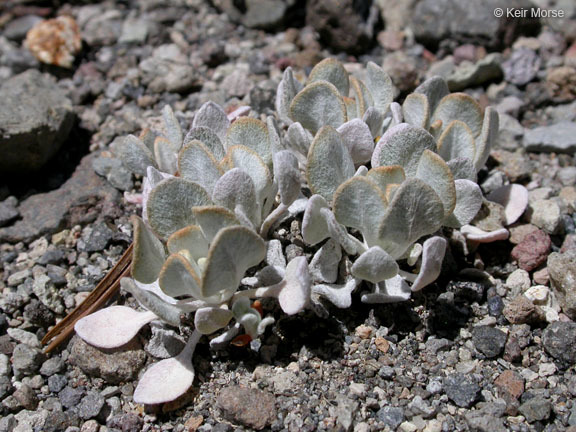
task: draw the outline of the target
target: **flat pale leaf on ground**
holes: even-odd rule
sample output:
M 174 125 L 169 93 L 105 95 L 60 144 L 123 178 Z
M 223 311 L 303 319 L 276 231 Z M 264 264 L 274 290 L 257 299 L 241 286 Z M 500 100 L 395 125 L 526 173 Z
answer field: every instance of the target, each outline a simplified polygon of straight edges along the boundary
M 141 140 L 133 135 L 129 135 L 119 140 L 115 146 L 114 151 L 122 161 L 123 165 L 135 174 L 144 176 L 149 166 L 157 167 L 157 165 L 152 150 L 145 145 Z
M 487 107 L 484 114 L 484 118 L 480 135 L 477 139 L 476 144 L 476 154 L 474 160 L 476 171 L 479 171 L 485 164 L 489 156 L 491 148 L 498 136 L 499 128 L 499 113 L 492 107 Z
M 441 99 L 450 93 L 448 86 L 446 82 L 442 77 L 438 76 L 433 76 L 425 81 L 417 87 L 413 92 L 416 93 L 424 94 L 427 98 L 429 102 L 429 107 L 431 114 L 435 111 L 437 106 Z
M 167 138 L 159 136 L 156 139 L 154 143 L 154 154 L 159 170 L 171 174 L 175 174 L 177 167 L 177 158 L 178 154 L 174 146 Z
M 352 278 L 344 284 L 317 284 L 312 287 L 312 292 L 316 295 L 326 298 L 335 306 L 339 308 L 347 308 L 351 306 L 352 302 L 352 292 L 356 289 L 360 282 L 360 280 Z
M 108 349 L 116 348 L 124 345 L 130 341 L 139 331 L 142 327 L 158 317 L 149 311 L 143 312 L 139 312 L 127 306 L 110 306 L 86 316 L 77 321 L 74 328 L 79 337 L 91 345 L 99 348 Z
M 284 150 L 274 154 L 274 177 L 278 187 L 278 191 L 280 195 L 281 203 L 285 205 L 289 205 L 300 195 L 301 177 L 297 159 L 291 151 Z
M 181 178 L 195 182 L 202 186 L 209 194 L 211 194 L 218 179 L 222 176 L 224 172 L 219 166 L 218 162 L 207 146 L 198 140 L 194 140 L 187 143 L 180 152 L 178 158 L 178 168 Z
M 230 125 L 230 122 L 224 110 L 218 105 L 210 101 L 202 105 L 194 117 L 192 125 L 193 128 L 202 127 L 206 127 L 214 131 L 222 141 L 226 135 L 226 131 Z
M 260 156 L 253 150 L 242 145 L 228 147 L 227 156 L 233 167 L 240 169 L 249 175 L 253 182 L 257 199 L 260 206 L 263 206 L 265 200 L 269 197 L 271 192 L 273 179 L 269 169 Z
M 368 62 L 367 67 L 367 76 L 366 85 L 372 96 L 374 105 L 382 114 L 386 114 L 388 108 L 394 97 L 394 87 L 390 76 L 379 66 L 372 62 Z
M 382 137 L 376 146 L 372 158 L 372 167 L 395 165 L 402 166 L 407 177 L 415 176 L 422 153 L 426 150 L 436 151 L 436 143 L 433 137 L 424 129 L 404 123 L 402 123 L 389 129 Z
M 179 253 L 173 253 L 168 258 L 160 274 L 159 281 L 160 287 L 165 294 L 171 297 L 191 296 L 198 299 L 202 299 L 200 288 L 201 280 L 201 275 L 197 266 L 193 265 L 191 261 L 186 258 Z
M 195 375 L 192 359 L 193 354 L 201 335 L 200 333 L 195 331 L 190 338 L 182 352 L 176 357 L 162 360 L 154 364 L 142 375 L 134 392 L 133 399 L 135 403 L 150 405 L 159 404 L 172 401 L 186 393 L 193 383 Z
M 293 121 L 301 123 L 303 127 L 309 130 L 312 134 L 316 134 L 319 129 L 327 125 L 337 128 L 346 121 L 346 108 L 342 98 L 337 89 L 334 85 L 325 81 L 317 81 L 308 85 L 300 92 L 296 96 L 293 100 L 290 106 L 290 116 Z
M 194 224 L 177 231 L 170 236 L 167 241 L 167 248 L 170 253 L 179 253 L 190 256 L 195 261 L 206 256 L 208 252 L 209 244 L 204 235 L 200 227 L 195 225 Z
M 463 122 L 458 120 L 454 120 L 445 128 L 438 140 L 438 154 L 446 161 L 447 161 L 457 158 L 466 158 L 470 160 L 474 160 L 476 149 L 474 137 L 470 128 Z
M 488 200 L 500 204 L 504 207 L 505 217 L 505 224 L 510 225 L 517 221 L 522 215 L 527 208 L 529 199 L 528 190 L 524 186 L 517 184 L 509 184 L 501 187 L 491 192 L 487 197 Z
M 195 329 L 201 333 L 206 335 L 211 334 L 224 327 L 228 324 L 233 317 L 233 313 L 229 310 L 218 307 L 207 307 L 196 310 L 194 317 L 194 321 Z
M 452 213 L 456 204 L 456 191 L 452 174 L 449 167 L 439 155 L 429 150 L 425 150 L 422 155 L 417 169 L 416 176 L 433 188 L 441 200 L 444 208 L 444 218 L 449 217 Z
M 185 146 L 192 141 L 197 140 L 202 142 L 210 151 L 218 162 L 224 157 L 225 153 L 224 147 L 222 141 L 216 134 L 213 130 L 207 127 L 196 127 L 190 129 L 184 139 L 183 146 Z
M 322 209 L 329 209 L 329 205 L 323 197 L 319 195 L 313 195 L 307 202 L 305 211 L 303 216 L 302 229 L 302 235 L 305 242 L 311 245 L 315 245 L 325 239 L 329 236 L 329 231 L 327 223 L 321 212 Z
M 458 228 L 470 223 L 474 218 L 482 206 L 483 197 L 481 189 L 475 182 L 464 179 L 458 179 L 454 181 L 456 193 L 456 205 L 452 214 L 444 221 L 443 225 L 455 228 Z
M 374 181 L 383 193 L 386 193 L 388 186 L 393 185 L 398 185 L 402 183 L 406 178 L 404 170 L 401 166 L 397 165 L 393 165 L 389 166 L 383 166 L 370 169 L 367 174 L 367 177 Z
M 266 246 L 262 238 L 248 228 L 239 226 L 223 228 L 215 237 L 210 248 L 202 281 L 201 291 L 204 297 L 219 296 L 222 302 L 231 297 L 237 289 L 246 270 L 260 263 L 266 256 Z
M 398 273 L 399 268 L 395 259 L 378 246 L 373 246 L 358 257 L 354 263 L 351 270 L 353 276 L 373 283 L 377 283 L 393 277 Z
M 338 90 L 342 96 L 348 96 L 350 83 L 349 82 L 348 73 L 342 64 L 337 60 L 333 58 L 327 58 L 316 64 L 310 73 L 308 78 L 308 82 L 311 83 L 321 80 L 326 81 L 334 85 Z
M 364 83 L 365 82 L 358 80 L 355 76 L 350 76 L 350 83 L 352 88 L 356 103 L 357 113 L 355 117 L 362 118 L 367 110 L 374 105 L 374 100 L 372 94 Z
M 342 184 L 336 191 L 334 197 L 333 208 L 334 214 L 340 224 L 360 230 L 365 237 L 365 241 L 369 244 L 373 244 L 375 235 L 377 236 L 378 228 L 384 216 L 387 206 L 387 201 L 383 193 L 375 183 L 367 177 L 353 177 Z
M 239 222 L 233 212 L 226 208 L 221 206 L 199 206 L 192 209 L 198 225 L 200 226 L 205 238 L 208 242 L 210 244 L 219 231 L 224 228 L 229 226 L 238 225 Z
M 301 256 L 293 259 L 287 265 L 285 274 L 284 285 L 279 294 L 278 299 L 280 305 L 283 311 L 288 315 L 293 315 L 303 310 L 308 305 L 310 298 L 311 284 L 311 280 L 306 259 L 306 257 Z
M 402 106 L 402 109 L 404 121 L 415 126 L 421 127 L 427 129 L 430 117 L 430 112 L 428 99 L 425 95 L 418 93 L 412 93 L 407 96 Z
M 464 93 L 452 93 L 447 95 L 439 102 L 430 122 L 433 123 L 439 119 L 442 123 L 442 131 L 454 120 L 459 120 L 465 123 L 471 130 L 474 137 L 479 136 L 482 128 L 482 110 L 479 104 L 470 96 Z
M 354 175 L 355 170 L 353 161 L 338 132 L 330 126 L 324 126 L 317 134 L 313 141 L 308 154 L 308 162 L 306 174 L 309 186 L 313 194 L 318 194 L 324 197 L 328 202 L 332 201 L 334 192 L 340 184 Z
M 248 217 L 255 226 L 258 226 L 260 222 L 259 205 L 254 183 L 250 175 L 238 168 L 234 168 L 225 173 L 217 182 L 214 188 L 213 197 L 214 203 L 222 206 L 236 213 L 237 206 Z
M 132 215 L 131 220 L 133 225 L 134 237 L 134 244 L 132 256 L 132 276 L 137 280 L 143 283 L 151 283 L 157 279 L 166 257 L 165 249 L 162 243 L 150 230 L 138 216 Z
M 402 256 L 409 246 L 424 235 L 432 233 L 439 229 L 443 220 L 444 210 L 441 200 L 431 187 L 421 180 L 413 178 L 405 181 L 398 189 L 389 205 L 379 231 L 379 245 L 386 251 L 395 258 Z
M 234 122 L 230 127 L 227 133 L 226 140 L 226 148 L 228 149 L 233 146 L 242 145 L 256 152 L 266 165 L 271 167 L 272 161 L 272 153 L 269 138 L 268 128 L 265 123 L 258 119 L 246 117 L 242 117 Z
M 347 148 L 355 165 L 363 164 L 370 161 L 372 153 L 374 149 L 374 142 L 368 125 L 358 118 L 349 121 L 341 125 L 337 130 L 340 134 L 343 142 Z
M 209 196 L 205 190 L 198 184 L 181 178 L 169 178 L 161 182 L 151 191 L 147 204 L 147 213 L 150 226 L 153 230 L 163 238 L 166 238 L 176 231 L 189 225 L 194 224 L 194 217 L 192 211 L 192 207 L 212 204 Z
M 411 288 L 412 292 L 415 292 L 434 282 L 440 274 L 445 253 L 447 246 L 447 240 L 441 237 L 436 236 L 428 239 L 423 243 L 422 262 L 419 273 Z

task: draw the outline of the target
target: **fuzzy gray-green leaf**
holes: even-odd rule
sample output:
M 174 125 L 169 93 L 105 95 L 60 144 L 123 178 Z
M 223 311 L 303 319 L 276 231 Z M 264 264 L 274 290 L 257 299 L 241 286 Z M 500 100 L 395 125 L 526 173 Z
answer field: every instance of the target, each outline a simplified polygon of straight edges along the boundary
M 246 215 L 255 226 L 259 226 L 260 220 L 259 207 L 255 187 L 251 177 L 245 172 L 238 168 L 234 168 L 228 171 L 219 179 L 214 188 L 213 197 L 214 202 L 236 213 L 239 210 Z
M 378 246 L 373 246 L 359 256 L 354 263 L 351 270 L 353 276 L 373 283 L 377 283 L 393 277 L 398 273 L 399 268 L 395 259 L 381 248 Z
M 412 93 L 407 96 L 402 106 L 402 110 L 404 121 L 415 126 L 421 127 L 427 129 L 430 117 L 430 111 L 428 99 L 425 95 L 417 93 Z
M 191 296 L 197 299 L 201 299 L 200 285 L 201 281 L 201 277 L 194 268 L 190 261 L 179 253 L 173 253 L 168 258 L 160 274 L 159 281 L 159 286 L 165 294 L 172 297 Z
M 476 144 L 476 154 L 474 158 L 474 164 L 476 171 L 479 171 L 485 164 L 489 156 L 491 147 L 494 143 L 498 135 L 499 127 L 499 116 L 497 111 L 491 107 L 487 107 L 485 111 L 484 118 L 480 135 L 477 139 Z
M 452 212 L 456 204 L 456 193 L 453 176 L 448 166 L 440 156 L 429 150 L 425 150 L 422 155 L 416 173 L 416 177 L 422 180 L 432 187 L 440 198 L 444 208 L 444 217 L 448 217 Z
M 224 157 L 225 153 L 224 147 L 222 142 L 220 138 L 216 134 L 213 130 L 207 127 L 195 127 L 190 129 L 184 139 L 183 146 L 185 146 L 192 141 L 197 140 L 201 141 L 210 151 L 216 159 L 216 160 L 220 161 Z
M 431 120 L 431 124 L 438 120 L 442 121 L 442 131 L 454 120 L 459 120 L 465 123 L 471 130 L 475 138 L 480 134 L 482 127 L 482 111 L 480 105 L 470 96 L 464 93 L 451 93 L 443 98 L 438 104 Z
M 199 184 L 180 178 L 169 178 L 159 183 L 151 192 L 147 204 L 147 214 L 150 227 L 158 234 L 162 237 L 166 238 L 176 231 L 189 225 L 194 224 L 194 217 L 192 211 L 192 207 L 196 206 L 207 205 L 212 203 L 206 191 Z
M 114 152 L 119 156 L 125 166 L 131 171 L 136 174 L 144 176 L 148 166 L 152 166 L 158 168 L 152 151 L 139 139 L 133 135 L 129 135 L 118 141 Z
M 180 152 L 178 158 L 178 169 L 182 178 L 198 183 L 210 194 L 212 193 L 214 186 L 218 180 L 223 175 L 223 171 L 219 166 L 217 161 L 210 151 L 201 141 L 194 140 L 187 143 Z
M 290 116 L 293 121 L 301 123 L 303 127 L 307 129 L 314 134 L 321 128 L 326 125 L 336 128 L 346 121 L 346 108 L 340 94 L 334 85 L 325 81 L 317 81 L 306 86 L 293 100 L 290 106 Z
M 244 146 L 256 152 L 262 159 L 266 165 L 271 166 L 272 162 L 272 154 L 269 139 L 268 129 L 265 123 L 257 119 L 246 117 L 242 117 L 235 121 L 230 127 L 227 133 L 226 140 L 226 148 L 228 149 L 233 146 L 240 145 Z
M 195 261 L 206 256 L 209 248 L 209 244 L 200 227 L 195 225 L 194 224 L 177 231 L 170 236 L 167 241 L 167 247 L 170 253 L 180 253 L 190 258 Z
M 457 120 L 453 120 L 444 130 L 438 140 L 438 154 L 446 161 L 457 158 L 466 158 L 473 161 L 476 153 L 476 147 L 474 137 L 470 128 L 463 122 L 458 120 Z
M 134 243 L 132 259 L 132 276 L 141 283 L 152 283 L 157 279 L 164 262 L 166 256 L 164 247 L 160 241 L 149 229 L 140 218 L 134 215 L 131 219 L 133 224 L 134 232 Z
M 313 193 L 323 196 L 328 202 L 332 201 L 333 194 L 337 187 L 346 180 L 354 175 L 355 170 L 353 161 L 338 132 L 332 126 L 324 126 L 317 134 L 312 143 L 308 154 L 307 175 L 308 184 Z
M 433 113 L 441 99 L 450 93 L 446 82 L 444 79 L 438 76 L 433 76 L 425 81 L 413 91 L 416 93 L 423 94 L 428 98 L 430 112 Z
M 327 58 L 315 65 L 308 77 L 308 82 L 311 83 L 321 80 L 326 81 L 334 85 L 338 90 L 342 96 L 348 96 L 350 83 L 349 82 L 348 73 L 340 62 L 333 58 Z
M 226 114 L 221 107 L 213 102 L 209 101 L 202 105 L 194 117 L 192 125 L 193 128 L 202 127 L 206 127 L 214 131 L 219 138 L 223 141 L 230 123 Z
M 377 108 L 382 114 L 386 113 L 390 104 L 393 100 L 394 94 L 394 87 L 390 77 L 381 67 L 370 61 L 367 65 L 367 77 L 366 84 L 373 98 L 375 108 Z

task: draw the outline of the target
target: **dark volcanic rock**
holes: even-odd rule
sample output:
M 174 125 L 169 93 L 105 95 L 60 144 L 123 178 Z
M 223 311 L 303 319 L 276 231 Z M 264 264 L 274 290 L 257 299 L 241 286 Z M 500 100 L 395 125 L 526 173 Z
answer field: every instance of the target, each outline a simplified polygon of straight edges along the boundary
M 71 226 L 92 221 L 104 213 L 109 212 L 115 207 L 120 197 L 120 193 L 94 172 L 91 161 L 94 156 L 90 155 L 83 158 L 72 177 L 58 189 L 50 192 L 34 195 L 28 198 L 21 203 L 19 208 L 22 218 L 10 227 L 0 228 L 0 241 L 11 242 L 30 241 L 41 235 L 50 234 Z
M 572 322 L 554 322 L 543 332 L 542 341 L 543 345 L 546 351 L 564 367 L 568 367 L 576 363 L 576 323 Z
M 488 358 L 497 357 L 503 350 L 505 346 L 507 337 L 505 333 L 498 329 L 487 326 L 478 326 L 473 329 L 472 334 L 473 342 L 476 349 Z
M 72 103 L 50 77 L 42 74 L 36 70 L 29 70 L 6 81 L 0 88 L 0 146 L 0 172 L 7 173 L 19 173 L 36 170 L 42 166 L 55 154 L 70 132 L 74 117 Z
M 446 378 L 444 382 L 444 386 L 447 396 L 457 405 L 461 407 L 469 407 L 475 403 L 479 397 L 481 389 L 478 384 L 469 377 L 462 374 L 454 374 Z
M 284 24 L 290 8 L 295 5 L 296 0 L 245 0 L 240 2 L 235 0 L 213 0 L 213 3 L 220 9 L 228 15 L 231 20 L 250 28 L 255 28 L 275 30 Z

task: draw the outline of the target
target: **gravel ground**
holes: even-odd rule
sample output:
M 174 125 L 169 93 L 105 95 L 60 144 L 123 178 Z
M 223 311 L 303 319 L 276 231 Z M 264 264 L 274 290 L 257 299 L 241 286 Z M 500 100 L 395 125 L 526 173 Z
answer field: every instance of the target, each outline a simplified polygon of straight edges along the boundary
M 576 166 L 576 7 L 572 2 L 516 1 L 517 10 L 535 5 L 546 11 L 562 9 L 565 18 L 495 18 L 495 9 L 508 1 L 479 0 L 465 11 L 457 0 L 363 1 L 289 1 L 119 0 L 62 2 L 11 0 L 0 5 L 0 78 L 0 132 L 0 177 L 0 431 L 204 431 L 282 430 L 297 431 L 576 431 Z M 258 349 L 231 347 L 215 352 L 202 341 L 193 360 L 197 377 L 191 390 L 177 401 L 159 406 L 138 406 L 131 399 L 138 376 L 154 359 L 169 357 L 180 350 L 184 340 L 173 329 L 154 324 L 121 350 L 100 352 L 75 337 L 50 356 L 43 353 L 40 341 L 50 327 L 80 303 L 114 265 L 131 242 L 130 215 L 141 211 L 123 196 L 140 190 L 140 180 L 131 176 L 109 152 L 115 138 L 159 124 L 161 107 L 170 103 L 184 127 L 188 127 L 196 109 L 210 99 L 230 110 L 248 103 L 259 114 L 273 111 L 275 91 L 283 69 L 290 65 L 298 72 L 307 72 L 319 59 L 335 56 L 354 72 L 370 59 L 385 67 L 402 97 L 429 75 L 443 74 L 453 90 L 466 91 L 485 105 L 495 105 L 501 114 L 500 138 L 479 178 L 485 194 L 509 182 L 523 183 L 529 190 L 530 208 L 512 228 L 510 240 L 477 246 L 464 243 L 457 233 L 446 233 L 451 243 L 440 280 L 406 303 L 368 307 L 356 296 L 350 310 L 330 309 L 330 318 L 320 318 L 310 312 L 287 318 L 272 304 L 263 304 L 278 319 L 263 337 Z M 63 67 L 41 63 L 24 44 L 27 32 L 41 20 L 66 15 L 75 18 L 82 40 L 78 53 L 52 55 Z M 276 232 L 280 240 L 290 237 L 297 246 L 285 250 L 286 255 L 310 255 L 314 251 L 297 242 L 301 222 L 292 219 Z M 58 110 L 57 123 L 47 122 L 47 110 Z M 121 293 L 115 301 L 132 305 L 134 300 Z M 62 36 L 75 51 L 70 32 Z

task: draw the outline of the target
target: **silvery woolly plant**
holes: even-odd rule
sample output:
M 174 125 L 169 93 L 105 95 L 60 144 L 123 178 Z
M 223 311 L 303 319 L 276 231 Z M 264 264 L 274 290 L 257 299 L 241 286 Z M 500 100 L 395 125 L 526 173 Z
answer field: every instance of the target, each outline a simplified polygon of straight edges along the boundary
M 77 321 L 76 333 L 87 342 L 101 348 L 121 347 L 136 335 L 143 326 L 157 319 L 190 335 L 184 350 L 176 357 L 159 361 L 143 374 L 133 396 L 137 403 L 155 404 L 174 400 L 188 390 L 194 378 L 191 356 L 202 335 L 211 335 L 210 345 L 216 348 L 232 341 L 257 339 L 275 319 L 263 315 L 253 300 L 267 297 L 276 298 L 283 312 L 292 316 L 307 308 L 326 315 L 322 298 L 343 309 L 352 305 L 352 293 L 360 286 L 368 289 L 360 296 L 364 303 L 385 303 L 403 301 L 438 278 L 448 241 L 442 236 L 442 226 L 461 231 L 472 241 L 489 241 L 503 238 L 503 232 L 486 232 L 471 224 L 485 201 L 475 177 L 486 161 L 498 128 L 498 115 L 489 107 L 485 111 L 467 94 L 449 94 L 445 82 L 437 77 L 425 82 L 401 104 L 392 101 L 395 91 L 388 75 L 374 63 L 367 64 L 365 81 L 350 75 L 338 61 L 327 59 L 315 66 L 304 86 L 288 67 L 278 87 L 275 117 L 252 118 L 248 106 L 229 114 L 211 101 L 200 107 L 186 136 L 170 107 L 163 109 L 164 132 L 146 130 L 138 137 L 130 135 L 119 141 L 114 150 L 129 169 L 143 177 L 142 218 L 133 215 L 134 241 L 131 278 L 121 280 L 122 289 L 132 294 L 146 311 L 137 311 L 125 306 L 111 306 Z M 310 262 L 302 255 L 286 263 L 281 242 L 271 235 L 282 221 L 302 213 L 302 238 L 315 251 Z M 517 184 L 493 193 L 493 200 L 502 203 L 507 224 L 520 215 Z M 194 327 L 189 330 L 182 318 L 193 315 Z

